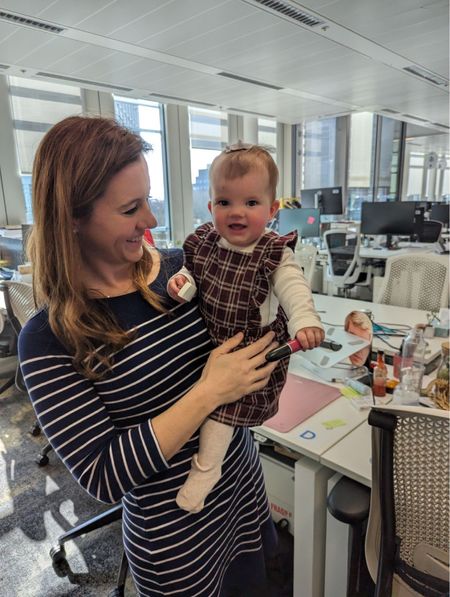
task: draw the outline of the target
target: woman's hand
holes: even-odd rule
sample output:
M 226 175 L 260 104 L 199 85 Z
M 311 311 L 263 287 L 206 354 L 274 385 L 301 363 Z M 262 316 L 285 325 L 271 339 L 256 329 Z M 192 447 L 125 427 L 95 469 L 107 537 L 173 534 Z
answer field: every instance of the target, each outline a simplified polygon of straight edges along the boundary
M 236 401 L 246 394 L 260 390 L 266 386 L 272 373 L 276 366 L 276 362 L 268 363 L 265 359 L 265 354 L 279 345 L 273 341 L 274 333 L 270 332 L 257 341 L 239 350 L 235 350 L 243 340 L 243 333 L 237 334 L 212 351 L 204 368 L 199 382 L 210 396 L 213 402 L 213 409 L 220 405 Z

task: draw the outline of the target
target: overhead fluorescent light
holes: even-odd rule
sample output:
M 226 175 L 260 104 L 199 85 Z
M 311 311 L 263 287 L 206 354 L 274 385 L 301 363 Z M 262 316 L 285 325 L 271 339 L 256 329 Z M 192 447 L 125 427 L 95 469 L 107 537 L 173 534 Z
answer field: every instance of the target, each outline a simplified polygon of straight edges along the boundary
M 217 75 L 231 79 L 252 84 L 271 89 L 279 91 L 284 88 L 274 85 L 270 84 L 249 78 L 225 72 L 218 72 Z
M 25 17 L 21 15 L 8 12 L 4 11 L 0 11 L 0 19 L 17 25 L 31 27 L 35 28 L 49 32 L 58 34 L 64 31 L 65 29 L 61 27 L 42 21 Z
M 307 12 L 302 8 L 298 7 L 295 2 L 284 0 L 242 0 L 248 4 L 252 4 L 264 9 L 268 9 L 269 12 L 277 13 L 278 15 L 306 26 L 311 27 L 322 26 L 326 24 L 326 22 L 314 15 Z
M 102 87 L 110 89 L 128 92 L 133 91 L 133 88 L 124 87 L 122 86 L 104 83 L 95 81 L 87 80 L 66 76 L 49 73 L 43 72 L 37 72 L 36 75 L 59 80 L 64 81 L 68 81 L 82 84 L 86 84 L 98 87 Z
M 414 65 L 412 66 L 404 67 L 403 70 L 423 79 L 433 83 L 439 86 L 447 87 L 450 81 L 425 69 L 418 66 Z

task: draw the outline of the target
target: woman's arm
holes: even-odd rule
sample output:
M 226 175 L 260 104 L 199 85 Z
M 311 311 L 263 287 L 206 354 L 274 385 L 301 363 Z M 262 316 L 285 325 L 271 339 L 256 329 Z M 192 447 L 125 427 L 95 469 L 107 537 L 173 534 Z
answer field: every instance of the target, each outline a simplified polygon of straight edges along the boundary
M 272 342 L 274 334 L 271 332 L 256 342 L 242 349 L 235 351 L 243 338 L 243 334 L 239 333 L 212 351 L 199 382 L 180 400 L 160 415 L 152 419 L 152 425 L 162 452 L 167 459 L 171 458 L 187 441 L 210 413 L 214 411 L 220 405 L 235 401 L 245 395 L 261 389 L 266 385 L 274 368 L 265 361 L 265 354 L 277 344 Z
M 154 475 L 169 467 L 167 461 L 186 443 L 208 414 L 220 404 L 238 399 L 258 385 L 265 383 L 273 368 L 266 366 L 257 372 L 255 368 L 264 362 L 263 348 L 271 349 L 269 337 L 237 352 L 229 353 L 242 339 L 237 336 L 212 352 L 200 380 L 195 386 L 164 412 L 128 429 L 117 429 L 93 383 L 74 370 L 71 358 L 57 342 L 42 319 L 34 318 L 23 330 L 19 339 L 19 355 L 26 385 L 41 426 L 53 447 L 79 484 L 98 500 L 111 503 L 120 500 L 122 496 Z

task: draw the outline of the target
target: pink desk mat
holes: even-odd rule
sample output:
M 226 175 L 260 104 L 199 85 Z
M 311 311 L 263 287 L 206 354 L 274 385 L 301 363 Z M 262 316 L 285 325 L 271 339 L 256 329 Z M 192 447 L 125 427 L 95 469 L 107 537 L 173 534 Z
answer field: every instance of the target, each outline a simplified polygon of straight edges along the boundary
M 277 431 L 282 432 L 287 432 L 307 419 L 336 399 L 341 395 L 339 389 L 325 384 L 308 379 L 302 377 L 294 374 L 288 373 L 286 383 L 280 396 L 279 407 L 278 413 L 271 418 L 265 421 L 264 425 Z

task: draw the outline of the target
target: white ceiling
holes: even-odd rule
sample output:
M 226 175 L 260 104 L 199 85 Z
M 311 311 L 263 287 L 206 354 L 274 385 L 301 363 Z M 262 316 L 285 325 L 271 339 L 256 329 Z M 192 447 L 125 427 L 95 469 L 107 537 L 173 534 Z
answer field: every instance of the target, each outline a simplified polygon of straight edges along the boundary
M 435 123 L 434 130 L 447 131 L 449 126 L 449 6 L 446 0 L 305 0 L 300 4 L 292 0 L 273 0 L 298 8 L 324 22 L 312 28 L 277 14 L 251 0 L 0 0 L 0 10 L 62 27 L 63 32 L 56 34 L 0 18 L 0 63 L 10 68 L 0 69 L 1 73 L 52 80 L 48 75 L 85 81 L 80 86 L 113 90 L 122 95 L 152 99 L 177 98 L 175 103 L 207 104 L 233 112 L 248 112 L 275 117 L 281 122 L 296 123 L 302 120 L 364 110 L 381 113 L 428 127 Z M 438 85 L 405 71 L 404 67 L 425 68 L 425 73 L 443 78 L 446 85 Z M 254 82 L 222 76 L 220 72 Z

